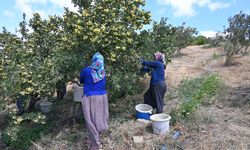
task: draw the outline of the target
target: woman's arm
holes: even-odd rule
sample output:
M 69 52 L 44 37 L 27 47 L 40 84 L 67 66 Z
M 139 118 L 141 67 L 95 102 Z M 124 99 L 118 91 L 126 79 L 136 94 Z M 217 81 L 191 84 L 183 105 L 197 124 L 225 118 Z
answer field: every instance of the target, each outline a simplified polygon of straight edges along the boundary
M 147 66 L 143 66 L 141 69 L 141 71 L 146 72 L 150 72 L 150 68 Z
M 158 62 L 154 61 L 142 61 L 142 65 L 154 68 L 158 66 Z

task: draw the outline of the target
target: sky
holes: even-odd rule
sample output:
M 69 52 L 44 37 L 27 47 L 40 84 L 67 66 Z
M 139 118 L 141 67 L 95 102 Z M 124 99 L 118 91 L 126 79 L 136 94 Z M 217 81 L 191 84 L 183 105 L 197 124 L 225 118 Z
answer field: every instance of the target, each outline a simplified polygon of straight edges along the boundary
M 250 0 L 146 0 L 146 5 L 143 9 L 150 11 L 152 15 L 152 20 L 159 21 L 163 17 L 168 18 L 168 22 L 175 26 L 181 25 L 184 21 L 187 26 L 195 27 L 199 32 L 199 34 L 208 37 L 214 36 L 216 32 L 224 30 L 223 26 L 228 26 L 227 19 L 232 16 L 239 13 L 241 10 L 245 13 L 250 14 Z M 0 28 L 5 26 L 9 32 L 15 33 L 17 27 L 22 19 L 22 12 L 26 13 L 27 18 L 31 18 L 33 13 L 38 12 L 43 18 L 47 18 L 48 15 L 63 15 L 64 7 L 68 7 L 71 11 L 76 11 L 77 9 L 71 2 L 71 0 L 0 0 Z M 146 29 L 152 27 L 149 25 L 144 27 Z

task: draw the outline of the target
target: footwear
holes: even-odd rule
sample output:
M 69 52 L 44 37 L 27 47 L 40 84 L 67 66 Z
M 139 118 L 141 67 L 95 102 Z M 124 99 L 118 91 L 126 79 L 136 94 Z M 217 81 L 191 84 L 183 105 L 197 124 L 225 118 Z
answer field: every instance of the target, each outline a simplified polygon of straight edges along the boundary
M 100 143 L 99 150 L 103 150 L 103 145 L 101 144 Z

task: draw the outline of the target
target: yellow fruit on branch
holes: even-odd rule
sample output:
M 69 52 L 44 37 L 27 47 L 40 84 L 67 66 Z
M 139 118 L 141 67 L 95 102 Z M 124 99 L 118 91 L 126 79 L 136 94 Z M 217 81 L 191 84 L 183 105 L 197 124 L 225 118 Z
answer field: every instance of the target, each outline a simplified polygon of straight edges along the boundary
M 95 28 L 93 31 L 96 33 L 99 33 L 100 31 L 100 29 L 99 28 Z

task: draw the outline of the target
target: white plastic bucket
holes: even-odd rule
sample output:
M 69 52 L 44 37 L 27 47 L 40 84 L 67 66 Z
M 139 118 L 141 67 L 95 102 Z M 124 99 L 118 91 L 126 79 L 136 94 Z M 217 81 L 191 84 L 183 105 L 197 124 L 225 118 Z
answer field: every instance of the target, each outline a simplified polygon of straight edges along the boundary
M 74 91 L 73 89 L 74 93 L 74 102 L 82 102 L 83 91 L 83 87 L 78 86 L 74 86 Z
M 52 103 L 47 101 L 44 101 L 40 103 L 40 106 L 41 112 L 46 113 L 50 112 L 50 111 L 52 107 Z
M 161 113 L 163 114 L 155 114 L 150 116 L 150 120 L 152 121 L 153 132 L 156 134 L 167 134 L 165 133 L 169 132 L 169 124 L 171 117 L 171 116 Z

